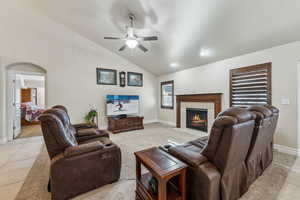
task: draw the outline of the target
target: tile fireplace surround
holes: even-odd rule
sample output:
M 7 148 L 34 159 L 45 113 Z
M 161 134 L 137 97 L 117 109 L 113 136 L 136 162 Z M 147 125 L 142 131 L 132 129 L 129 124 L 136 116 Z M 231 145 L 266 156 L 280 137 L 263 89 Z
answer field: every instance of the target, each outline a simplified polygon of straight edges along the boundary
M 180 128 L 186 129 L 187 128 L 186 125 L 186 110 L 189 108 L 193 108 L 206 109 L 207 111 L 207 122 L 208 120 L 207 129 L 208 127 L 207 133 L 209 133 L 212 126 L 212 124 L 215 118 L 214 117 L 214 104 L 209 102 L 182 102 L 181 105 L 181 119 Z M 196 129 L 195 131 L 197 131 Z
M 208 94 L 202 94 L 180 95 L 176 95 L 176 127 L 179 128 L 186 128 L 186 109 L 189 108 L 194 108 L 207 109 L 208 128 L 208 132 L 209 132 L 213 122 L 216 117 L 221 110 L 221 103 L 222 93 L 210 93 Z

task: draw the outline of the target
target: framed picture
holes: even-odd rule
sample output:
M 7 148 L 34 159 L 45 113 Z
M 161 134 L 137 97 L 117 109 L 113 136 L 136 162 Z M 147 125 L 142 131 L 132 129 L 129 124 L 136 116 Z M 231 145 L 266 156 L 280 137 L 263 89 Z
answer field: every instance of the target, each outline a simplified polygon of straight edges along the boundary
M 142 73 L 128 72 L 127 73 L 127 85 L 129 86 L 133 86 L 142 87 L 143 85 L 143 75 Z
M 117 85 L 117 70 L 109 69 L 97 68 L 97 84 L 104 85 Z

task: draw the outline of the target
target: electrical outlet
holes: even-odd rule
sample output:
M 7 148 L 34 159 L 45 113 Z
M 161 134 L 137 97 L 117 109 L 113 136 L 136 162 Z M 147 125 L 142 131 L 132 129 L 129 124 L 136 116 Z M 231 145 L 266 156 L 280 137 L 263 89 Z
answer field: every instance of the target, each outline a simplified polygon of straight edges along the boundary
M 290 104 L 290 100 L 287 98 L 281 98 L 281 105 L 289 105 Z

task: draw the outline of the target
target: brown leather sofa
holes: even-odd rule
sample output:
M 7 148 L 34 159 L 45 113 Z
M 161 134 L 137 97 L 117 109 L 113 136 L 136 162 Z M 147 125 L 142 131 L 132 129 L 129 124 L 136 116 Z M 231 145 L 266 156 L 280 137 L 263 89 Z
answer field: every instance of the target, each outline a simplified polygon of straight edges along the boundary
M 255 125 L 255 115 L 245 109 L 239 108 L 229 108 L 229 109 L 219 114 L 213 125 L 208 142 L 200 139 L 186 144 L 169 148 L 169 153 L 183 161 L 189 165 L 187 176 L 187 199 L 194 200 L 232 200 L 237 199 L 243 194 L 243 190 L 247 184 L 247 179 L 243 178 L 248 175 L 245 161 L 250 145 Z
M 231 108 L 219 115 L 212 128 L 210 138 L 201 138 L 187 143 L 183 145 L 169 148 L 168 152 L 185 162 L 189 165 L 187 177 L 188 193 L 188 199 L 193 200 L 235 200 L 242 196 L 247 191 L 249 187 L 263 172 L 271 163 L 273 159 L 273 139 L 279 115 L 279 110 L 272 106 L 264 105 L 266 106 L 252 106 L 247 109 L 243 108 Z M 233 134 L 241 134 L 248 137 L 232 137 Z M 238 133 L 229 133 L 231 130 Z M 232 119 L 237 118 L 237 123 Z M 251 135 L 250 143 L 248 145 L 249 139 Z M 255 121 L 255 125 L 253 127 L 253 121 Z M 243 128 L 238 131 L 239 127 Z M 236 126 L 236 130 L 232 128 Z M 244 129 L 246 125 L 248 128 Z
M 39 118 L 41 125 L 45 142 L 51 162 L 50 171 L 51 186 L 52 200 L 64 200 L 75 196 L 107 184 L 117 181 L 120 177 L 121 163 L 121 152 L 119 147 L 113 143 L 106 137 L 99 137 L 82 141 L 79 141 L 75 136 L 75 129 L 68 125 L 68 119 L 66 116 L 61 119 L 55 114 L 65 115 L 64 111 L 56 109 L 50 109 L 43 113 Z
M 54 109 L 56 109 L 64 111 L 67 114 L 62 116 L 60 113 L 52 113 L 55 114 L 60 118 L 66 116 L 68 119 L 68 125 L 70 125 L 72 129 L 76 130 L 75 131 L 75 136 L 79 141 L 83 141 L 99 137 L 109 137 L 109 133 L 107 131 L 98 129 L 97 125 L 92 125 L 87 123 L 71 124 L 70 118 L 68 114 L 68 111 L 66 107 L 61 105 L 57 105 L 52 107 Z
M 251 143 L 246 160 L 247 172 L 248 172 L 247 177 L 247 185 L 245 191 L 249 188 L 252 183 L 256 180 L 271 163 L 273 159 L 273 138 L 275 131 L 278 119 L 279 114 L 279 110 L 272 106 L 252 106 L 247 109 L 256 115 L 255 126 Z

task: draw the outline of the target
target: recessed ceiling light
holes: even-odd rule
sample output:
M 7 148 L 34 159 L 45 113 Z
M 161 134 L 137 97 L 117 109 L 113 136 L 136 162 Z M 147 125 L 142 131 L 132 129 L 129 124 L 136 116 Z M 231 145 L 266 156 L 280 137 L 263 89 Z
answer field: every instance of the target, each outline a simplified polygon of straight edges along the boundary
M 179 66 L 180 65 L 176 62 L 174 62 L 170 64 L 170 67 L 174 68 Z
M 211 55 L 211 51 L 208 49 L 204 48 L 203 47 L 200 51 L 199 55 L 202 57 L 206 57 Z

